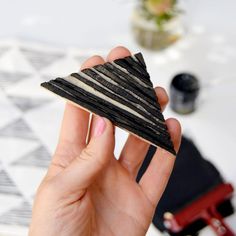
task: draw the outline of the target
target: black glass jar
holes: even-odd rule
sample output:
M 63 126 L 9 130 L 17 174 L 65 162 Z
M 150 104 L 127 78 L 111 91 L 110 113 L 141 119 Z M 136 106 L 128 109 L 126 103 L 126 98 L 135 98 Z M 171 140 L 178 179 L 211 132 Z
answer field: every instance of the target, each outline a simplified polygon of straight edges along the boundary
M 198 79 L 194 75 L 187 73 L 180 73 L 182 74 L 177 74 L 172 80 L 170 86 L 170 105 L 172 109 L 176 112 L 180 114 L 188 114 L 193 112 L 196 108 L 196 102 L 198 94 L 199 94 L 200 86 Z

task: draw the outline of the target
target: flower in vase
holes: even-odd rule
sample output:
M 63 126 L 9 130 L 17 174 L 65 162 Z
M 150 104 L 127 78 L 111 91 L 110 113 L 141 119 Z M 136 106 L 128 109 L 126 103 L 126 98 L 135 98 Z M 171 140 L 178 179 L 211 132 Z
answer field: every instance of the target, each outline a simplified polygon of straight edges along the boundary
M 170 0 L 145 0 L 144 3 L 146 8 L 151 14 L 155 15 L 160 16 L 166 13 L 171 11 L 175 2 L 176 1 Z

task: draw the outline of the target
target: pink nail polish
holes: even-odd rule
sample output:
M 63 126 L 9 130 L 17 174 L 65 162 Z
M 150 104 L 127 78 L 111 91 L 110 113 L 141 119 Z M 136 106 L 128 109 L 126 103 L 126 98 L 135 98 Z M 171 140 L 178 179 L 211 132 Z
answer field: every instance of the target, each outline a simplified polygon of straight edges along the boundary
M 95 123 L 94 133 L 94 137 L 97 137 L 101 135 L 104 131 L 106 126 L 106 122 L 105 122 L 104 118 L 100 117 L 98 117 Z

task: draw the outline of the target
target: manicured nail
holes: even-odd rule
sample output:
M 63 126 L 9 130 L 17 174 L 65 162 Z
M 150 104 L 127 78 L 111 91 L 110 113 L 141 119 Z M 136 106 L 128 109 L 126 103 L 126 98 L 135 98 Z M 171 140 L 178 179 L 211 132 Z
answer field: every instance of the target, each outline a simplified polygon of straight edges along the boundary
M 106 126 L 106 122 L 105 122 L 104 118 L 98 116 L 95 123 L 94 132 L 94 137 L 98 137 L 98 136 L 102 135 L 102 134 L 104 131 Z

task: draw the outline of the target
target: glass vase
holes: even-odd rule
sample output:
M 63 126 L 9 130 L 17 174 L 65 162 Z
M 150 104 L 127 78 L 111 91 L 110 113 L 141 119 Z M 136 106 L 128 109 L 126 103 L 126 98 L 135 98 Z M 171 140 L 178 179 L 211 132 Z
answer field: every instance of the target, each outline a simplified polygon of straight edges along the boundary
M 184 28 L 181 21 L 180 16 L 176 16 L 171 19 L 168 21 L 162 24 L 162 27 L 160 28 L 153 19 L 147 19 L 140 9 L 138 8 L 133 11 L 133 12 L 131 20 L 132 31 L 135 39 L 138 44 L 143 47 L 152 50 L 161 50 L 166 48 L 174 43 L 182 37 L 184 33 Z

